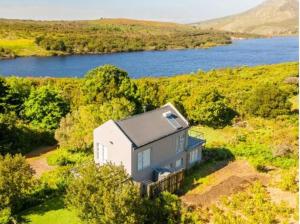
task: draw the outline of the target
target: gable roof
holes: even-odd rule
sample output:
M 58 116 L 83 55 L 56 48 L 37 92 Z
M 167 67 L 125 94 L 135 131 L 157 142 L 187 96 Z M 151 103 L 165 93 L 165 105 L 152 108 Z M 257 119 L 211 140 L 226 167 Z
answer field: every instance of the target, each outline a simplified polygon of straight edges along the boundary
M 131 141 L 134 145 L 137 148 L 157 140 L 185 129 L 189 127 L 189 123 L 179 112 L 172 104 L 168 103 L 162 107 L 151 111 L 140 114 L 121 120 L 115 122 L 123 132 Z

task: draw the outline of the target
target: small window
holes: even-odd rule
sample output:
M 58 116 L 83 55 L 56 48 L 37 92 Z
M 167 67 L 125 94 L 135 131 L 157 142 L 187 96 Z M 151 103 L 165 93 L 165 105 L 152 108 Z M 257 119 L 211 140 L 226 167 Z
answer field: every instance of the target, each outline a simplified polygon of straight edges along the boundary
M 108 157 L 107 152 L 107 147 L 99 143 L 96 143 L 96 158 L 99 163 L 102 164 L 106 163 L 108 158 L 106 157 Z
M 185 136 L 186 135 L 182 134 L 178 136 L 176 143 L 176 153 L 179 153 L 183 151 L 184 150 L 185 140 Z
M 138 171 L 140 171 L 150 166 L 150 155 L 151 149 L 148 149 L 144 151 L 138 153 Z
M 176 168 L 182 167 L 183 165 L 183 158 L 182 158 L 176 161 Z
M 199 157 L 198 152 L 198 150 L 194 150 L 190 152 L 190 156 L 189 161 L 190 163 L 194 163 L 194 162 L 198 161 L 198 155 Z

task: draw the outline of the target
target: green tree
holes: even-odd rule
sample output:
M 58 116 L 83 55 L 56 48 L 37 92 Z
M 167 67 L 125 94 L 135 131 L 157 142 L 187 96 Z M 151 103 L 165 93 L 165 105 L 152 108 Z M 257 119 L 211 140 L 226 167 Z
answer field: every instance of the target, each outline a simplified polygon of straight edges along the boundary
M 23 105 L 25 101 L 28 97 L 30 93 L 32 82 L 29 80 L 25 78 L 14 77 L 10 77 L 6 79 L 7 85 L 8 83 L 7 102 L 9 110 L 10 111 L 15 111 L 19 118 L 21 114 L 20 114 L 23 109 Z
M 79 169 L 77 178 L 75 177 L 68 187 L 65 199 L 67 206 L 71 209 L 75 209 L 75 210 L 80 218 L 88 223 L 100 224 L 101 223 L 140 223 L 141 218 L 138 211 L 141 209 L 142 201 L 139 195 L 139 187 L 131 181 L 129 176 L 122 166 L 116 166 L 109 164 L 100 167 L 92 163 L 84 165 Z
M 28 98 L 24 103 L 24 114 L 26 118 L 34 125 L 45 129 L 52 130 L 57 128 L 61 118 L 67 114 L 69 110 L 69 106 L 67 102 L 61 97 L 59 93 L 53 90 L 46 86 L 44 86 L 36 89 L 32 89 L 30 94 Z
M 7 111 L 7 97 L 9 89 L 7 84 L 4 79 L 0 77 L 0 113 L 3 113 Z
M 0 213 L 6 214 L 6 217 L 10 210 L 12 214 L 16 212 L 22 205 L 22 200 L 27 196 L 28 196 L 32 189 L 33 185 L 33 171 L 30 167 L 26 162 L 25 158 L 19 155 L 12 156 L 8 154 L 5 156 L 0 156 Z
M 168 192 L 162 192 L 156 199 L 150 200 L 145 199 L 144 202 L 144 222 L 142 223 L 151 224 L 162 224 L 160 223 L 175 224 L 180 223 L 181 215 L 181 200 L 175 195 Z
M 230 107 L 226 105 L 224 98 L 216 89 L 211 91 L 204 91 L 187 98 L 184 103 L 186 111 L 188 117 L 193 123 L 197 123 L 213 127 L 221 127 L 229 124 L 235 115 L 236 114 Z
M 128 99 L 133 99 L 135 96 L 136 88 L 135 84 L 131 81 L 126 72 L 112 65 L 106 65 L 93 69 L 86 74 L 83 89 L 84 94 L 85 92 L 87 103 L 102 103 L 111 99 L 121 97 L 125 97 Z
M 253 90 L 248 98 L 245 103 L 245 109 L 249 114 L 266 118 L 274 118 L 279 115 L 283 115 L 291 113 L 291 108 L 292 104 L 288 100 L 289 95 L 285 92 L 280 89 L 278 85 L 272 84 L 262 84 L 257 87 Z
M 116 98 L 102 104 L 91 104 L 86 106 L 82 106 L 77 109 L 79 110 L 74 110 L 61 120 L 59 128 L 55 131 L 55 137 L 59 143 L 60 146 L 70 148 L 84 150 L 88 150 L 91 148 L 93 139 L 93 129 L 94 129 L 110 119 L 118 120 L 129 116 L 135 113 L 136 109 L 135 104 L 129 101 L 125 98 Z

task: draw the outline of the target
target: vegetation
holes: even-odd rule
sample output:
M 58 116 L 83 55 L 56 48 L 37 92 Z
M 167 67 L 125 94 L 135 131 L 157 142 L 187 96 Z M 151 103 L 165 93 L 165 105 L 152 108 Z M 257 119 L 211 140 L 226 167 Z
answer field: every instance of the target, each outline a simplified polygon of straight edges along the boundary
M 279 115 L 289 114 L 291 110 L 291 104 L 288 100 L 289 96 L 288 93 L 282 90 L 276 85 L 265 84 L 257 87 L 253 91 L 250 96 L 245 103 L 246 110 L 250 113 L 249 114 L 268 118 L 269 117 L 275 118 Z
M 47 130 L 52 130 L 57 128 L 59 123 L 60 119 L 66 115 L 68 111 L 68 105 L 60 95 L 56 92 L 46 87 L 42 87 L 36 90 L 32 90 L 28 98 L 24 103 L 24 114 L 25 118 L 29 120 L 33 125 Z
M 0 215 L 0 219 L 1 223 L 8 223 L 11 219 L 11 215 L 15 214 L 22 208 L 24 200 L 31 192 L 33 188 L 33 172 L 28 164 L 26 163 L 25 158 L 20 155 L 10 156 L 9 154 L 5 156 L 0 156 Z
M 18 20 L 12 20 L 0 19 L 0 57 L 9 58 L 17 56 L 27 56 L 34 55 L 43 56 L 67 54 L 85 54 L 104 53 L 123 52 L 147 50 L 160 50 L 184 48 L 203 48 L 226 44 L 230 44 L 233 33 L 203 30 L 186 25 L 171 23 L 144 21 L 121 19 L 104 19 L 85 21 L 40 21 Z M 233 34 L 237 36 L 246 36 L 241 34 Z
M 32 206 L 34 208 L 25 212 L 25 217 L 38 223 L 46 217 L 53 221 L 56 214 L 64 216 L 79 214 L 80 218 L 89 222 L 98 222 L 100 217 L 106 220 L 146 223 L 176 223 L 180 220 L 184 223 L 193 223 L 197 218 L 197 212 L 184 209 L 176 196 L 164 192 L 157 200 L 142 199 L 136 194 L 137 189 L 129 180 L 116 187 L 113 183 L 129 178 L 122 168 L 109 165 L 102 168 L 87 164 L 92 160 L 92 130 L 110 119 L 119 119 L 159 107 L 168 102 L 174 103 L 181 112 L 191 120 L 197 130 L 203 132 L 207 141 L 204 158 L 209 160 L 204 166 L 209 170 L 213 166 L 224 165 L 229 159 L 242 158 L 249 160 L 259 171 L 267 172 L 273 169 L 283 177 L 275 186 L 295 193 L 298 189 L 297 177 L 298 151 L 298 111 L 295 104 L 292 109 L 291 103 L 298 95 L 298 82 L 286 82 L 298 76 L 298 63 L 284 63 L 284 64 L 216 70 L 172 77 L 130 79 L 127 73 L 111 65 L 102 66 L 89 71 L 86 76 L 80 79 L 70 78 L 28 78 L 8 77 L 0 79 L 0 154 L 10 159 L 1 159 L 0 164 L 5 164 L 3 170 L 21 168 L 17 175 L 27 175 L 29 167 L 20 156 L 11 156 L 6 154 L 25 153 L 38 146 L 59 143 L 59 149 L 48 158 L 48 162 L 59 166 L 35 181 L 25 195 L 21 195 L 17 205 L 8 203 L 1 207 L 1 222 L 6 223 L 18 212 Z M 255 187 L 253 191 L 249 190 L 246 195 L 237 197 L 249 200 L 250 205 L 261 202 L 264 208 L 251 215 L 242 210 L 243 217 L 231 212 L 230 208 L 235 205 L 228 202 L 203 215 L 200 220 L 206 220 L 205 216 L 217 221 L 222 217 L 229 216 L 236 220 L 243 219 L 245 215 L 250 220 L 259 220 L 259 214 L 263 214 L 268 209 L 279 214 L 268 221 L 286 218 L 292 211 L 284 206 L 273 205 L 261 187 Z M 197 178 L 201 177 L 204 184 L 206 172 L 189 173 L 184 191 L 188 190 Z M 45 211 L 47 205 L 54 207 L 52 198 L 62 197 L 66 195 L 66 205 L 61 202 L 57 211 Z M 20 168 L 8 165 L 20 157 Z M 247 199 L 253 192 L 257 193 L 258 200 Z M 105 179 L 112 170 L 116 170 L 117 175 Z M 228 205 L 228 214 L 221 209 Z M 261 194 L 268 199 L 260 201 Z M 74 218 L 69 221 L 75 223 L 79 220 Z M 129 205 L 123 209 L 124 201 Z M 76 211 L 68 211 L 66 206 Z M 3 176 L 0 169 L 0 181 Z M 34 215 L 40 211 L 43 215 Z M 234 199 L 238 204 L 240 199 Z M 12 162 L 1 163 L 7 160 Z
M 237 193 L 229 197 L 223 197 L 220 202 L 208 208 L 207 210 L 199 208 L 198 209 L 186 212 L 183 217 L 186 223 L 206 223 L 210 221 L 217 224 L 221 224 L 230 223 L 234 224 L 241 223 L 264 223 L 268 224 L 275 223 L 287 223 L 290 221 L 290 217 L 296 212 L 298 212 L 293 209 L 288 207 L 285 203 L 277 204 L 272 202 L 269 194 L 265 188 L 258 182 L 257 182 L 243 192 Z

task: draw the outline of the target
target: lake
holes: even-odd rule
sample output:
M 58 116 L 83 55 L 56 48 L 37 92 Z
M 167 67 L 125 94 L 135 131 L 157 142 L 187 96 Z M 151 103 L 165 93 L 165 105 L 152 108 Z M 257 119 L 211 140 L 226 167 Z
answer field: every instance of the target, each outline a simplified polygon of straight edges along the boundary
M 299 60 L 298 50 L 299 48 L 298 37 L 276 37 L 278 38 L 259 39 L 237 40 L 230 45 L 222 46 L 206 49 L 191 49 L 179 50 L 157 51 L 151 51 L 124 53 L 118 53 L 102 55 L 86 55 L 64 56 L 19 58 L 7 60 L 0 60 L 0 75 L 35 76 L 70 77 L 81 77 L 89 70 L 95 67 L 105 64 L 113 64 L 127 71 L 131 77 L 135 78 L 147 76 L 169 76 L 179 74 L 195 72 L 200 69 L 205 71 L 217 68 L 243 66 L 245 65 L 250 66 L 264 64 L 272 64 Z

